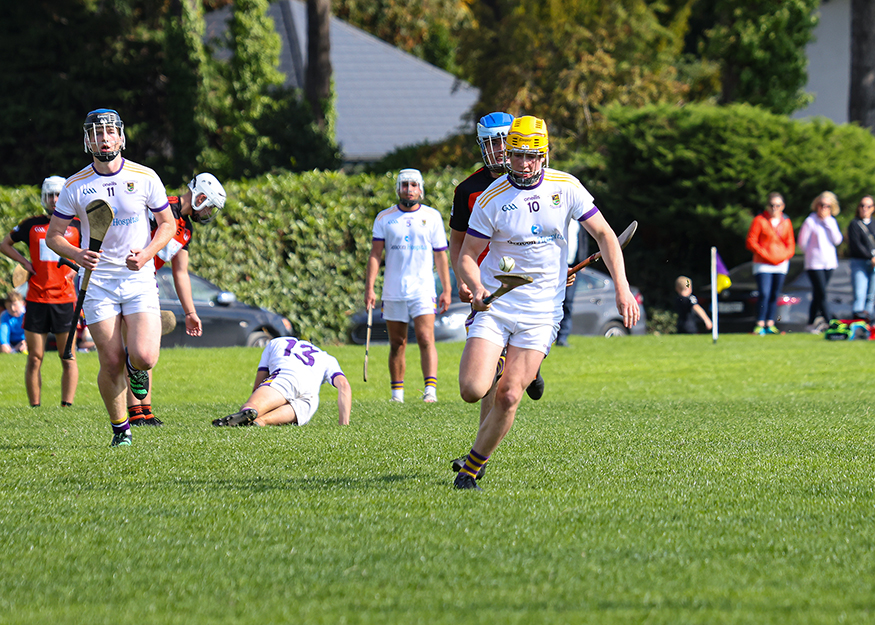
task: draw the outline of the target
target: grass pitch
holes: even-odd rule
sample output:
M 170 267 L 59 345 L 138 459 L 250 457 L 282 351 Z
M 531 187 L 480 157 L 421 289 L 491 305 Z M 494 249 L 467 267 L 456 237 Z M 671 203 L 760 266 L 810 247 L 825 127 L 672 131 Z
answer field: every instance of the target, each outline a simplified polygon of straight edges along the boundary
M 155 374 L 154 407 L 165 428 L 135 428 L 133 447 L 110 449 L 111 430 L 96 388 L 97 355 L 80 353 L 81 380 L 74 409 L 58 408 L 60 367 L 54 352 L 44 362 L 43 408 L 29 409 L 23 387 L 24 356 L 0 356 L 0 623 L 609 623 L 875 623 L 875 519 L 871 342 L 832 343 L 806 334 L 775 337 L 725 335 L 715 346 L 707 336 L 655 336 L 615 339 L 572 337 L 571 349 L 555 349 L 543 366 L 547 389 L 542 401 L 523 400 L 514 427 L 489 464 L 482 494 L 453 490 L 449 461 L 471 448 L 478 409 L 458 400 L 456 378 L 462 344 L 441 344 L 438 405 L 422 404 L 417 348 L 408 349 L 407 404 L 390 405 L 386 346 L 371 346 L 370 383 L 361 382 L 363 347 L 333 347 L 354 388 L 351 426 L 337 427 L 334 389 L 324 386 L 319 413 L 303 428 L 211 428 L 210 420 L 236 410 L 250 392 L 259 349 L 165 350 Z

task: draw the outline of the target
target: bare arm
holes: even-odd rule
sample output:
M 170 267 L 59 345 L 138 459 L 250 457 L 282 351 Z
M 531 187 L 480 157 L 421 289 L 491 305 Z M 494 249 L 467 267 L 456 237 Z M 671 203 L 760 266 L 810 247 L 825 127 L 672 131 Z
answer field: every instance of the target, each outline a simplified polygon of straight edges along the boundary
M 459 257 L 457 275 L 461 281 L 465 283 L 471 291 L 473 308 L 480 311 L 488 309 L 488 306 L 484 305 L 482 300 L 489 295 L 480 280 L 480 270 L 477 260 L 488 244 L 488 240 L 472 236 L 466 236 Z
M 623 317 L 624 325 L 629 328 L 635 325 L 640 317 L 640 310 L 631 290 L 626 276 L 624 259 L 621 248 L 616 235 L 607 222 L 601 212 L 598 212 L 581 224 L 596 241 L 602 254 L 602 258 L 614 281 L 616 294 L 616 303 L 618 311 Z
M 95 252 L 75 246 L 68 241 L 64 236 L 67 228 L 71 220 L 58 217 L 57 214 L 53 214 L 50 221 L 45 240 L 48 247 L 59 255 L 74 261 L 80 266 L 91 270 L 95 269 L 98 263 L 100 256 L 100 252 Z
M 435 264 L 443 289 L 438 302 L 439 312 L 445 312 L 448 308 L 451 302 L 452 297 L 447 254 L 443 251 L 435 251 L 434 256 Z
M 11 235 L 7 234 L 0 244 L 0 252 L 14 261 L 22 265 L 27 270 L 29 274 L 35 274 L 33 267 L 29 260 L 20 253 L 14 246 L 11 237 Z
M 154 214 L 157 227 L 153 233 L 151 241 L 144 249 L 140 250 L 132 249 L 130 254 L 126 260 L 126 266 L 133 271 L 137 271 L 147 264 L 170 240 L 174 234 L 176 229 L 176 225 L 171 211 L 168 207 Z
M 259 369 L 256 373 L 256 375 L 253 387 L 253 392 L 258 388 L 267 377 L 269 373 L 266 371 Z
M 337 376 L 334 381 L 336 387 L 338 391 L 338 404 L 339 425 L 348 425 L 350 421 L 351 405 L 351 388 L 346 376 Z
M 693 311 L 701 318 L 705 326 L 708 330 L 712 329 L 712 323 L 709 317 L 701 305 L 695 304 L 693 307 Z
M 186 333 L 191 336 L 202 336 L 202 323 L 196 311 L 191 291 L 191 283 L 188 270 L 189 262 L 189 254 L 187 250 L 181 248 L 172 259 L 171 265 L 175 289 L 183 309 L 185 317 Z
M 376 296 L 374 287 L 379 270 L 383 252 L 385 245 L 384 241 L 375 240 L 372 244 L 372 248 L 367 262 L 365 284 L 365 304 L 366 308 L 374 308 L 376 301 Z

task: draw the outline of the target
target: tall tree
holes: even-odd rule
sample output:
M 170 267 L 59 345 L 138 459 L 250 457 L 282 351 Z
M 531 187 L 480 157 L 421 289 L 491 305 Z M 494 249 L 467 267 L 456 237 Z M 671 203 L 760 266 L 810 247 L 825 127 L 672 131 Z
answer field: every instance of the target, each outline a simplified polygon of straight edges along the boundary
M 849 103 L 848 116 L 850 121 L 855 121 L 875 132 L 875 7 L 870 0 L 851 0 L 851 58 Z
M 813 30 L 818 22 L 817 9 L 821 0 L 760 0 L 753 2 L 738 0 L 717 0 L 713 2 L 698 2 L 694 8 L 694 19 L 703 29 L 693 35 L 698 38 L 697 51 L 702 57 L 718 64 L 721 69 L 722 103 L 743 102 L 762 106 L 776 114 L 789 114 L 807 105 L 811 98 L 803 90 L 807 80 L 807 64 L 806 45 L 813 39 Z
M 305 93 L 318 127 L 324 131 L 325 127 L 325 108 L 330 105 L 331 83 L 332 69 L 330 59 L 330 30 L 331 0 L 307 0 L 307 23 L 308 40 L 307 63 L 305 83 Z
M 462 33 L 459 54 L 466 76 L 481 89 L 480 111 L 502 109 L 514 113 L 536 114 L 549 120 L 551 133 L 583 140 L 600 119 L 600 106 L 613 102 L 635 106 L 649 103 L 686 101 L 689 88 L 680 78 L 675 62 L 682 49 L 690 0 L 667 15 L 662 4 L 652 6 L 644 0 L 624 0 L 620 2 L 604 2 L 597 0 L 491 0 L 472 5 L 474 19 L 471 27 Z

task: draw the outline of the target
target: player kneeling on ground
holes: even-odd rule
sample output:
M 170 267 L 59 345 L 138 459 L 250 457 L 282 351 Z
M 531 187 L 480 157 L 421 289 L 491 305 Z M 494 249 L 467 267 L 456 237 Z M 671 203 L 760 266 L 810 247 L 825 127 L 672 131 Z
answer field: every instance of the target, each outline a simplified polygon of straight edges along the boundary
M 212 421 L 213 426 L 274 425 L 284 425 L 289 424 L 306 425 L 318 408 L 320 386 L 327 382 L 338 390 L 338 412 L 340 426 L 349 424 L 351 404 L 351 388 L 336 359 L 307 341 L 292 337 L 280 337 L 269 342 L 262 355 L 256 375 L 253 392 L 238 412 Z

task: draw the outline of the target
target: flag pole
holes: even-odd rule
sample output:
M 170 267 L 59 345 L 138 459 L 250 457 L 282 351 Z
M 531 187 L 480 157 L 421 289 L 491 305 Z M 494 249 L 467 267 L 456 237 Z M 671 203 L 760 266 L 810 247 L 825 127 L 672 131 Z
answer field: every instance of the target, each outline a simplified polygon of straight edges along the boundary
M 713 245 L 711 248 L 711 299 L 712 321 L 712 343 L 716 344 L 718 337 L 718 311 L 717 296 L 718 292 L 716 259 L 717 255 L 717 249 Z

